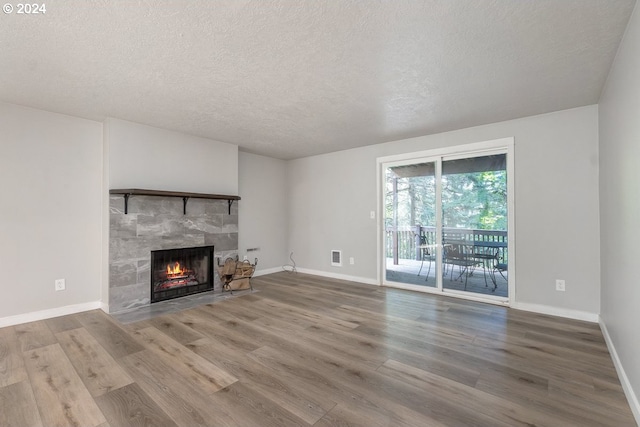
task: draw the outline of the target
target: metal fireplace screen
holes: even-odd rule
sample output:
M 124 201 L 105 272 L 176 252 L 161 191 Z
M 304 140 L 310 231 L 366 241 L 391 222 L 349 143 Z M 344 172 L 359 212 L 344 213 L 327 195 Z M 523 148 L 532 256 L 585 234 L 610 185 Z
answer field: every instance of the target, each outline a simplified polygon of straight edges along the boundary
M 214 282 L 213 271 L 213 246 L 163 250 L 151 251 L 151 303 L 207 291 L 213 289 Z

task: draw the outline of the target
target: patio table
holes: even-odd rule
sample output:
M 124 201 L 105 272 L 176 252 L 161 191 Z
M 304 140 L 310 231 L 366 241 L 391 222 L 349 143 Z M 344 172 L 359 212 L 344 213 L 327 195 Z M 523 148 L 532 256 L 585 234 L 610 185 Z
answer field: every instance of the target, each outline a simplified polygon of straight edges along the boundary
M 494 274 L 492 265 L 488 265 L 488 263 L 497 259 L 497 251 L 501 248 L 507 248 L 508 244 L 507 242 L 491 241 L 473 241 L 473 258 L 481 262 L 483 266 L 483 272 L 486 286 L 488 286 L 486 278 L 486 272 L 489 268 L 489 275 L 491 280 L 494 285 L 494 292 L 497 287 L 497 281 Z
M 444 241 L 445 253 L 447 247 L 451 248 L 456 247 L 458 248 L 454 256 L 444 256 L 444 262 L 453 265 L 458 265 L 461 269 L 460 273 L 455 280 L 461 279 L 465 274 L 465 286 L 467 277 L 472 274 L 475 266 L 482 265 L 485 284 L 488 287 L 487 276 L 487 270 L 489 270 L 489 276 L 494 286 L 494 292 L 497 287 L 497 281 L 493 272 L 493 265 L 488 264 L 497 258 L 497 251 L 501 248 L 506 248 L 509 243 L 502 241 L 480 241 L 464 239 L 449 239 Z

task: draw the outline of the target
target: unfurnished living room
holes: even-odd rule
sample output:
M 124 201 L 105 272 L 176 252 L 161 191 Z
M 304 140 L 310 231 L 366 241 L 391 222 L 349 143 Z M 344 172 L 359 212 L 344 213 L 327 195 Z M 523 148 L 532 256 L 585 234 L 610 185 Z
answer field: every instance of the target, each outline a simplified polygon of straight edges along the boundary
M 637 426 L 640 421 L 640 244 L 640 12 L 635 0 L 317 0 L 286 0 L 55 0 L 27 3 L 5 0 L 0 18 L 0 377 L 0 426 Z

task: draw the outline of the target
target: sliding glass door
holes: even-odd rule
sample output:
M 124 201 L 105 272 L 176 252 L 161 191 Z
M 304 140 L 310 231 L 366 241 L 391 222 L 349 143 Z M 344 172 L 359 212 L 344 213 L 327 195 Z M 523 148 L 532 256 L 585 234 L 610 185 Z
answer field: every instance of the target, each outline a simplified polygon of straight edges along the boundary
M 443 262 L 447 274 L 443 276 L 443 289 L 448 290 L 460 291 L 493 296 L 508 297 L 507 265 L 508 233 L 506 154 L 494 154 L 486 156 L 468 157 L 443 160 L 441 181 L 442 187 L 442 234 Z
M 511 177 L 508 172 L 509 148 L 504 148 L 446 154 L 433 157 L 416 157 L 380 163 L 383 183 L 383 281 L 385 285 L 425 291 L 446 293 L 503 303 L 509 302 L 510 292 L 510 238 L 509 234 Z
M 435 170 L 437 163 L 433 161 L 420 161 L 413 163 L 385 167 L 385 184 L 384 211 L 386 252 L 385 259 L 387 281 L 422 286 L 435 287 L 438 268 L 435 264 L 437 251 L 436 238 L 436 191 Z

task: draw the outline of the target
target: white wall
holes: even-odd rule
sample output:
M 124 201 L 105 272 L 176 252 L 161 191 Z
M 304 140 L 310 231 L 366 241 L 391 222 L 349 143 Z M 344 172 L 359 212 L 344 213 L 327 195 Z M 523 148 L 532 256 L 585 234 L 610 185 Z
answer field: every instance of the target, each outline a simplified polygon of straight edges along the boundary
M 0 325 L 9 317 L 67 306 L 99 302 L 101 295 L 101 251 L 102 201 L 101 192 L 102 170 L 102 123 L 8 104 L 0 103 L 0 195 L 2 202 L 0 213 L 0 263 L 3 273 L 0 283 Z M 54 292 L 54 279 L 66 278 L 66 291 Z
M 638 421 L 640 423 L 640 406 L 637 401 L 640 390 L 640 334 L 637 329 L 640 324 L 640 275 L 638 267 L 640 256 L 640 166 L 640 54 L 640 10 L 636 6 L 601 98 L 600 103 L 600 194 L 602 274 L 601 279 L 601 316 L 626 374 L 620 375 L 624 386 L 627 381 L 627 394 Z
M 555 308 L 551 311 L 595 318 L 600 306 L 599 227 L 598 198 L 598 113 L 597 105 L 575 109 L 439 134 L 365 147 L 290 161 L 289 167 L 289 249 L 294 251 L 299 267 L 323 272 L 357 277 L 367 281 L 377 281 L 376 221 L 369 218 L 369 212 L 376 209 L 376 157 L 515 136 L 515 217 L 517 302 L 523 307 L 528 304 Z M 355 265 L 331 268 L 329 254 L 331 249 L 342 249 L 344 259 L 355 257 Z M 555 278 L 566 279 L 566 293 L 555 291 Z
M 286 161 L 247 153 L 239 152 L 239 193 L 241 200 L 239 204 L 239 256 L 247 255 L 252 262 L 255 257 L 259 258 L 257 273 L 281 270 L 282 265 L 289 263 L 287 248 L 288 235 Z M 260 251 L 247 253 L 245 249 L 259 247 Z
M 105 171 L 103 193 L 103 214 L 104 218 L 102 253 L 102 284 L 101 292 L 104 310 L 111 310 L 106 303 L 109 299 L 109 201 L 108 190 L 130 188 L 203 193 L 227 195 L 238 195 L 238 147 L 234 145 L 163 129 L 117 119 L 109 118 L 105 120 L 103 140 Z
M 233 195 L 238 195 L 238 147 L 234 145 L 121 120 L 107 119 L 104 124 L 107 128 L 109 156 L 109 183 L 111 189 L 122 188 L 137 188 L 170 191 L 178 191 Z

